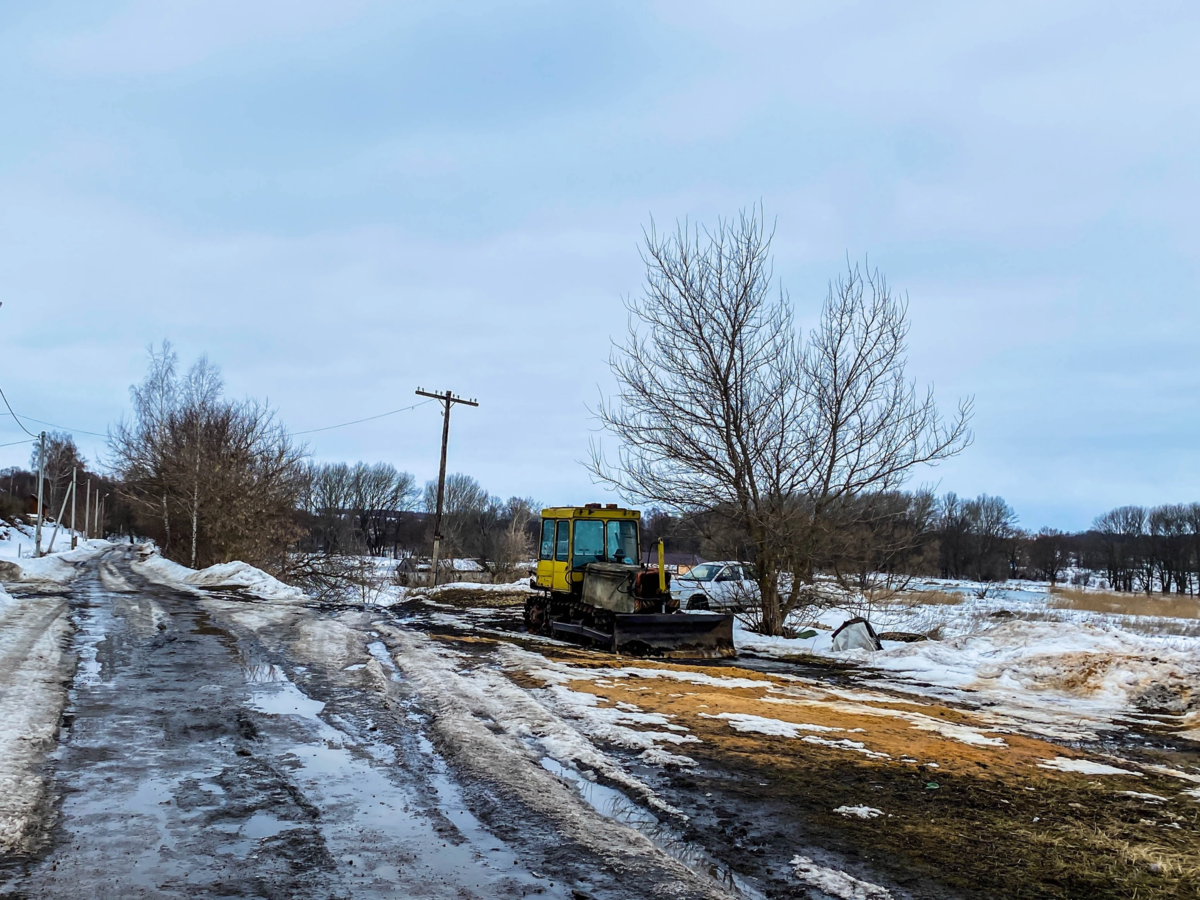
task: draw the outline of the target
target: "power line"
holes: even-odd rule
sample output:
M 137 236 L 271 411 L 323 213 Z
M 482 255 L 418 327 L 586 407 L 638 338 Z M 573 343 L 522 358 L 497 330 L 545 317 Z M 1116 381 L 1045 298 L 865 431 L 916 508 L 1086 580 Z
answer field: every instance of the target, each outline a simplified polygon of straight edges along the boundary
M 69 427 L 36 419 L 26 416 L 25 418 L 29 421 L 55 428 L 61 429 L 68 432 L 82 434 L 104 438 L 108 438 L 108 435 Z
M 51 427 L 61 429 L 69 432 L 89 435 L 99 437 L 108 437 L 108 434 L 102 434 L 74 428 L 40 420 L 25 415 L 26 420 Z M 21 421 L 21 420 L 13 410 L 1 388 L 0 390 L 0 396 L 4 401 L 9 413 L 25 433 L 36 439 L 38 436 L 28 430 Z
M 434 400 L 426 400 L 416 404 L 376 415 L 328 426 L 290 433 L 294 436 L 317 433 L 379 419 L 402 412 L 409 411 L 432 402 Z M 105 438 L 109 435 L 70 427 L 25 416 L 25 420 L 74 433 Z M 0 394 L 10 414 L 25 433 L 36 440 L 37 436 L 26 428 L 11 407 L 1 389 Z
M 5 404 L 10 414 L 25 433 L 36 439 L 38 436 L 28 430 L 17 416 L 13 410 L 1 388 L 0 390 L 0 398 L 3 398 Z
M 13 446 L 24 444 L 34 443 L 34 440 L 22 440 L 20 441 L 2 444 L 0 444 L 0 448 L 8 447 Z
M 435 401 L 431 399 L 423 401 L 407 407 L 360 419 L 319 428 L 295 432 L 290 432 L 294 436 L 302 435 L 326 431 L 374 420 L 393 415 L 405 411 L 409 411 Z

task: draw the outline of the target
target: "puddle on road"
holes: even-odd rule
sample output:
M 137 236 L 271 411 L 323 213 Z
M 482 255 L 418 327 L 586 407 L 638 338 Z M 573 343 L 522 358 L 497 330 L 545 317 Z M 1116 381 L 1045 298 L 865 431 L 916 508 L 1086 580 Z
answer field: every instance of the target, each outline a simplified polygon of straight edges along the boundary
M 765 900 L 765 896 L 742 878 L 720 863 L 701 847 L 681 838 L 675 830 L 616 789 L 589 780 L 578 772 L 549 757 L 543 757 L 540 761 L 543 768 L 574 787 L 584 801 L 602 816 L 633 828 L 671 856 L 694 871 L 711 879 L 726 889 L 753 900 Z
M 374 641 L 368 644 L 367 648 L 372 657 L 380 664 L 389 675 L 390 679 L 395 682 L 402 682 L 403 678 L 400 674 L 385 645 L 380 641 Z
M 74 681 L 76 687 L 97 685 L 103 683 L 104 666 L 100 654 L 100 645 L 109 639 L 109 634 L 115 624 L 115 620 L 109 608 L 99 602 L 97 597 L 101 592 L 97 584 L 91 588 L 87 604 L 75 619 L 76 631 L 74 642 L 79 661 Z
M 249 699 L 248 705 L 261 712 L 272 715 L 294 715 L 319 722 L 317 716 L 325 708 L 325 703 L 311 699 L 291 682 L 286 680 L 251 682 L 256 685 L 270 685 L 270 690 L 256 690 Z

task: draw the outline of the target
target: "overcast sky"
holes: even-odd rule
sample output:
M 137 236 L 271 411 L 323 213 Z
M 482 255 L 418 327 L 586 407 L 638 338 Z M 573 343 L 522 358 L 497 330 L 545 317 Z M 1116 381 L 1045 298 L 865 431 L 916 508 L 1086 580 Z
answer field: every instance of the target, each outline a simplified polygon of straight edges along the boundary
M 960 396 L 976 397 L 975 444 L 960 457 L 914 479 L 965 495 L 1001 494 L 1019 511 L 1022 526 L 1078 528 L 1115 504 L 1200 500 L 1200 306 L 1197 302 L 1200 215 L 1200 7 L 1193 3 L 610 3 L 406 4 L 346 0 L 191 0 L 102 3 L 5 4 L 0 26 L 0 382 L 18 412 L 71 428 L 90 459 L 103 452 L 102 431 L 128 410 L 128 386 L 143 377 L 147 343 L 171 339 L 185 363 L 204 352 L 222 369 L 232 395 L 268 398 L 292 430 L 312 429 L 408 405 L 418 385 L 479 397 L 480 408 L 455 410 L 449 467 L 476 476 L 492 493 L 574 504 L 601 497 L 581 465 L 594 426 L 587 408 L 609 386 L 608 341 L 625 327 L 622 298 L 641 289 L 637 239 L 649 219 L 711 221 L 760 200 L 777 223 L 776 272 L 805 323 L 813 323 L 830 277 L 864 253 L 911 299 L 911 374 L 951 408 Z M 425 479 L 436 476 L 440 416 L 434 406 L 306 437 L 316 459 L 386 460 Z M 0 466 L 28 462 L 29 446 L 0 448 Z M 23 437 L 6 418 L 0 444 Z

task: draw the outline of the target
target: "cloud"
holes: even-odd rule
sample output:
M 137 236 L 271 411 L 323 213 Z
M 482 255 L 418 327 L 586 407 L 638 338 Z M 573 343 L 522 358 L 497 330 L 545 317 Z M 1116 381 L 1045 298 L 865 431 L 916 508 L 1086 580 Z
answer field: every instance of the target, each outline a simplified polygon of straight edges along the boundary
M 37 55 L 44 63 L 66 73 L 143 74 L 168 72 L 192 66 L 226 52 L 258 43 L 285 40 L 331 28 L 361 15 L 374 0 L 340 0 L 335 4 L 316 0 L 175 0 L 165 3 L 152 0 L 131 0 L 119 13 L 91 30 L 44 40 Z

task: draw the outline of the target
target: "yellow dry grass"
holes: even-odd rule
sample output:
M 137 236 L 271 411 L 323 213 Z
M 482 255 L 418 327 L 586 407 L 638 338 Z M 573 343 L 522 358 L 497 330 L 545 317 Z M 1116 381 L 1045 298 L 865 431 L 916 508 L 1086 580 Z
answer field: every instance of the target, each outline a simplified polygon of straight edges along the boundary
M 1052 588 L 1049 607 L 1053 608 L 1132 616 L 1200 619 L 1200 602 L 1196 598 L 1157 594 L 1086 591 L 1070 588 Z
M 967 599 L 967 595 L 963 593 L 938 590 L 928 590 L 926 591 L 877 592 L 873 595 L 868 593 L 869 599 L 875 603 L 913 607 L 927 605 L 946 605 L 953 606 L 960 605 Z

